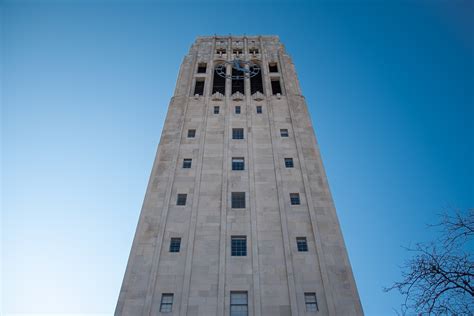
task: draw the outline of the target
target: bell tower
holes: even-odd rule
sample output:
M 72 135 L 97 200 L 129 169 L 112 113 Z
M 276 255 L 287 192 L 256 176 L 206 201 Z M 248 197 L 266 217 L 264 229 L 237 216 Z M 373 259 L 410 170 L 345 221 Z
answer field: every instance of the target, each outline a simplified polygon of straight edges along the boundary
M 259 316 L 308 315 L 363 315 L 362 308 L 307 107 L 301 91 L 293 63 L 277 36 L 211 36 L 197 38 L 181 65 L 174 95 L 171 100 L 148 185 L 116 309 L 115 315 L 203 315 Z

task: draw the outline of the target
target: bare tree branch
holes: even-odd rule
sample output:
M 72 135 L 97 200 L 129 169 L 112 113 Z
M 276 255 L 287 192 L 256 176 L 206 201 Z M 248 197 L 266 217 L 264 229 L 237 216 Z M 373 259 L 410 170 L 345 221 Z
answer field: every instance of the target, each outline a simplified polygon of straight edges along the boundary
M 440 223 L 428 227 L 440 228 L 440 238 L 429 244 L 418 243 L 413 247 L 406 248 L 408 252 L 413 252 L 413 257 L 406 261 L 402 268 L 402 281 L 396 282 L 391 286 L 383 290 L 388 291 L 397 290 L 405 297 L 405 301 L 401 308 L 400 314 L 404 315 L 412 312 L 418 315 L 474 315 L 474 263 L 472 251 L 472 244 L 474 237 L 474 208 L 465 212 L 457 211 L 441 215 Z

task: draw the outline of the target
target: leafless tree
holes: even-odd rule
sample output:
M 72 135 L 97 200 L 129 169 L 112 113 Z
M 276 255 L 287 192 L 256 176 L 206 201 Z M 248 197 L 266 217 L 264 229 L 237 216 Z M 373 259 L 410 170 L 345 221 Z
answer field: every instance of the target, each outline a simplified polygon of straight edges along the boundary
M 401 314 L 432 315 L 474 315 L 474 229 L 474 208 L 466 211 L 453 211 L 454 215 L 445 214 L 441 216 L 441 222 L 435 225 L 430 225 L 430 229 L 440 229 L 440 237 L 434 242 L 428 244 L 420 242 L 413 247 L 405 248 L 414 255 L 402 265 L 402 281 L 396 282 L 390 287 L 383 290 L 387 291 L 397 290 L 406 298 L 401 308 Z

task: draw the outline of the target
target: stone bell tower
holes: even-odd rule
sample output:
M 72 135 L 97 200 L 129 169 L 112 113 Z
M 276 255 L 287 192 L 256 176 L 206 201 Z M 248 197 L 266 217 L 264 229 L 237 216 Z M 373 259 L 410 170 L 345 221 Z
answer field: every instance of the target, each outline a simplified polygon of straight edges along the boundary
M 255 315 L 363 315 L 360 301 L 306 103 L 301 91 L 293 63 L 277 36 L 211 36 L 197 38 L 181 65 L 174 95 L 171 100 L 145 197 L 116 309 L 115 315 L 230 315 L 234 316 Z

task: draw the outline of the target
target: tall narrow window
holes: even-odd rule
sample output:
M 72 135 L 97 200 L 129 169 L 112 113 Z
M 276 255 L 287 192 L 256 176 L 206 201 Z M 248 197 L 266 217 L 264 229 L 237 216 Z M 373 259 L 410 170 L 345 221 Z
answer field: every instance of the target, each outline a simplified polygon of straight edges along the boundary
M 312 292 L 307 292 L 303 294 L 305 299 L 306 312 L 317 312 L 318 310 L 317 300 L 316 297 L 316 293 Z
M 285 163 L 285 167 L 288 168 L 292 168 L 294 167 L 293 158 L 284 158 Z
M 197 73 L 206 73 L 207 64 L 205 63 L 199 63 L 198 66 Z
M 256 106 L 256 112 L 257 114 L 261 114 L 262 112 L 262 106 Z
M 261 69 L 256 75 L 250 78 L 251 92 L 252 95 L 258 91 L 259 92 L 263 94 L 263 85 L 262 74 Z M 252 70 L 253 67 L 250 68 L 251 72 L 252 72 L 253 68 Z
M 173 252 L 176 253 L 180 251 L 181 238 L 177 238 L 173 237 L 172 239 L 171 237 L 170 243 L 169 252 Z
M 194 138 L 196 133 L 196 130 L 194 129 L 189 129 L 188 132 L 187 137 L 190 138 Z
M 214 110 L 213 113 L 215 114 L 219 114 L 219 106 L 214 106 Z
M 163 293 L 162 295 L 160 307 L 160 312 L 165 313 L 171 313 L 172 311 L 173 298 L 174 294 L 170 293 Z
M 213 94 L 217 92 L 218 92 L 224 95 L 225 95 L 225 87 L 226 79 L 218 74 L 216 69 L 214 72 L 213 83 L 212 95 Z M 222 69 L 223 70 L 225 74 L 226 67 L 225 69 L 225 65 Z
M 177 197 L 177 205 L 182 206 L 186 205 L 187 195 L 188 194 L 178 194 Z
M 259 92 L 263 94 L 263 83 L 261 69 L 256 75 L 250 78 L 251 92 L 252 95 L 258 91 Z M 253 71 L 252 66 L 250 69 L 251 73 Z
M 245 192 L 232 192 L 231 195 L 231 204 L 232 208 L 245 208 Z
M 234 256 L 247 256 L 247 251 L 246 236 L 231 236 L 231 255 Z
M 204 79 L 200 78 L 197 78 L 195 84 L 194 95 L 201 95 L 202 97 L 204 90 Z
M 269 72 L 274 73 L 278 73 L 278 67 L 277 63 L 273 62 L 271 63 L 269 63 Z
M 245 94 L 244 89 L 244 78 L 243 80 L 244 75 L 243 71 L 237 70 L 233 68 L 232 69 L 232 76 L 238 76 L 243 79 L 232 79 L 232 86 L 231 93 L 233 94 L 237 92 L 239 92 L 243 94 Z
M 192 159 L 185 158 L 183 161 L 182 169 L 183 168 L 191 168 L 192 164 Z
M 241 112 L 241 106 L 235 106 L 235 114 L 240 114 Z
M 232 131 L 232 139 L 244 139 L 244 132 L 243 128 L 233 128 Z
M 290 193 L 290 199 L 291 205 L 300 205 L 300 197 L 299 193 Z
M 279 93 L 280 94 L 282 94 L 281 86 L 280 84 L 280 80 L 278 79 L 272 78 L 271 80 L 272 94 L 275 95 Z
M 232 170 L 244 170 L 245 166 L 244 158 L 232 158 Z
M 296 240 L 297 244 L 297 248 L 299 252 L 307 252 L 308 250 L 307 240 L 306 237 L 297 237 Z
M 231 292 L 230 303 L 230 316 L 247 316 L 248 314 L 248 295 L 246 291 L 233 291 Z

